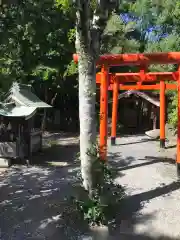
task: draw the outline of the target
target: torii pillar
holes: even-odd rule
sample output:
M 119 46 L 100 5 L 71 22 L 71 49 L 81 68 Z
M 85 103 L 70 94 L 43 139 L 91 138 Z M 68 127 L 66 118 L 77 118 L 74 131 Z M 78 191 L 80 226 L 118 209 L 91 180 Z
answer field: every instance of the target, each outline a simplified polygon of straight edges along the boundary
M 165 116 L 166 112 L 165 105 L 165 83 L 162 79 L 160 82 L 160 148 L 165 148 Z
M 116 143 L 116 135 L 117 119 L 118 103 L 118 96 L 119 86 L 119 82 L 117 78 L 115 76 L 114 79 L 113 90 L 113 94 L 112 111 L 112 121 L 111 125 L 112 123 L 111 132 L 111 145 L 115 145 Z

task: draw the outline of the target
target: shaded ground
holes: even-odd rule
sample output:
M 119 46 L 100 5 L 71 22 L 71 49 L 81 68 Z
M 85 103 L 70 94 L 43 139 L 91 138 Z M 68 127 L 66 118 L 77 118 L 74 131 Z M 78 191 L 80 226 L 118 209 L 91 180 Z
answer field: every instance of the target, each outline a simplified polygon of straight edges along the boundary
M 121 226 L 116 231 L 116 236 L 118 235 L 123 239 L 180 239 L 180 205 L 179 201 L 180 197 L 180 183 L 176 173 L 175 160 L 169 156 L 165 158 L 166 154 L 164 151 L 159 151 L 159 145 L 153 141 L 149 141 L 148 137 L 142 135 L 138 136 L 129 136 L 118 139 L 117 146 L 110 148 L 111 152 L 110 155 L 114 156 L 111 161 L 111 164 L 115 166 L 121 175 L 115 180 L 124 186 L 125 186 L 128 196 L 125 200 L 120 213 Z
M 57 134 L 59 135 L 46 136 L 44 142 L 45 148 L 40 157 L 35 157 L 33 161 L 39 164 L 28 168 L 21 165 L 12 167 L 6 172 L 1 174 L 0 179 L 1 180 L 0 187 L 0 239 L 5 240 L 21 240 L 30 239 L 34 240 L 47 239 L 78 239 L 79 233 L 77 226 L 73 229 L 72 226 L 74 225 L 73 218 L 71 224 L 68 223 L 69 219 L 67 220 L 62 217 L 62 213 L 67 206 L 67 202 L 63 199 L 73 193 L 73 184 L 77 181 L 76 176 L 79 169 L 79 164 L 75 160 L 76 154 L 79 150 L 78 141 L 77 137 L 72 137 L 67 135 Z M 51 149 L 47 147 L 48 144 L 52 146 Z M 78 222 L 75 217 L 74 221 Z M 82 227 L 82 223 L 78 225 Z
M 73 194 L 74 185 L 77 181 L 76 175 L 79 170 L 79 163 L 75 159 L 76 154 L 79 150 L 77 136 L 58 134 L 45 136 L 44 144 L 46 148 L 41 156 L 33 159 L 37 164 L 28 168 L 25 166 L 14 166 L 5 173 L 1 173 L 0 180 L 0 239 L 5 240 L 24 240 L 28 239 L 37 240 L 45 239 L 50 240 L 82 239 L 87 240 L 92 238 L 85 238 L 86 228 L 73 214 L 73 210 L 63 198 Z M 118 226 L 111 233 L 110 239 L 145 239 L 149 240 L 158 239 L 162 239 L 166 240 L 180 239 L 180 186 L 176 174 L 176 170 L 173 159 L 169 156 L 165 159 L 165 152 L 160 152 L 157 142 L 151 141 L 145 136 L 142 135 L 138 136 L 128 136 L 117 140 L 117 146 L 109 147 L 109 161 L 118 171 L 117 182 L 125 186 L 128 195 L 122 204 L 121 208 L 117 210 L 119 216 L 118 221 Z M 69 208 L 70 215 L 66 217 L 61 214 L 65 208 Z M 52 148 L 47 148 L 49 144 Z

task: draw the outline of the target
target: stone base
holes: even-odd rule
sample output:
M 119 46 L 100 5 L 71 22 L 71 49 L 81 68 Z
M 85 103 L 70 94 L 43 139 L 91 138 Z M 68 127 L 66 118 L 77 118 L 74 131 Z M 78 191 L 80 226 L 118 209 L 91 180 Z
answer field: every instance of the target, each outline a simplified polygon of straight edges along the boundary
M 160 135 L 160 129 L 153 129 L 155 130 L 146 131 L 145 134 L 149 137 L 153 139 L 159 139 Z
M 177 175 L 180 179 L 180 163 L 176 163 Z
M 163 148 L 161 149 L 165 148 L 165 139 L 160 139 L 160 148 Z
M 109 230 L 107 226 L 95 226 L 90 228 L 92 236 L 92 239 L 95 240 L 108 240 L 109 238 Z
M 6 168 L 10 167 L 11 163 L 11 160 L 9 159 L 4 158 L 0 157 L 0 168 L 4 168 L 8 167 Z
M 116 137 L 111 137 L 111 144 L 112 146 L 116 145 Z

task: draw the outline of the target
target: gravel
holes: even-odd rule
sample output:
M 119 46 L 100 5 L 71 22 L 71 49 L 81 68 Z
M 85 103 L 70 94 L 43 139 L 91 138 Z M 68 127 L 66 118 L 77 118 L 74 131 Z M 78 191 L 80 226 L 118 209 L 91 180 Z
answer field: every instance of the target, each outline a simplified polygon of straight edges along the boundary
M 128 136 L 117 139 L 117 146 L 109 146 L 109 161 L 118 171 L 118 176 L 114 180 L 125 187 L 127 196 L 121 209 L 117 209 L 121 222 L 112 233 L 110 239 L 134 239 L 141 240 L 145 239 L 149 240 L 158 239 L 168 240 L 180 239 L 180 185 L 176 172 L 174 157 L 171 153 L 166 158 L 166 151 L 159 151 L 159 145 L 156 141 L 152 141 L 147 136 L 141 135 L 137 136 Z M 40 165 L 28 167 L 24 166 L 15 166 L 0 175 L 0 240 L 39 240 L 44 239 L 48 240 L 89 239 L 82 228 L 82 224 L 77 224 L 77 219 L 75 219 L 76 224 L 73 223 L 73 216 L 71 224 L 65 221 L 63 215 L 64 206 L 67 207 L 64 197 L 72 194 L 74 188 L 73 184 L 77 181 L 76 174 L 79 169 L 78 163 L 73 162 L 75 152 L 77 152 L 78 139 L 76 142 L 69 139 L 66 144 L 60 147 L 56 145 L 51 153 L 42 155 L 41 157 L 51 162 L 61 162 L 64 164 L 56 164 L 56 167 L 50 165 L 44 166 Z
M 118 231 L 120 237 L 122 233 L 122 239 L 135 239 L 136 235 L 138 239 L 180 239 L 180 184 L 177 176 L 174 156 L 174 152 L 166 158 L 166 151 L 160 151 L 157 142 L 151 140 L 146 136 L 140 135 L 138 136 L 128 136 L 117 139 L 117 145 L 109 148 L 110 149 L 111 161 L 115 165 L 119 172 L 119 175 L 116 179 L 117 182 L 125 187 L 128 194 L 121 218 L 122 222 L 120 229 Z

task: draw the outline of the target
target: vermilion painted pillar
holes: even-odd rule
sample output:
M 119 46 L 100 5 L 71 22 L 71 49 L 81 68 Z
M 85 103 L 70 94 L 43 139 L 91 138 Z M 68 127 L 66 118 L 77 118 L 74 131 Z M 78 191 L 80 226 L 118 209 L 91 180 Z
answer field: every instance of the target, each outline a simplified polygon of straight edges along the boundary
M 118 104 L 118 98 L 119 84 L 118 80 L 115 76 L 114 78 L 113 89 L 113 94 L 112 111 L 112 118 L 111 135 L 111 145 L 115 145 L 116 143 L 116 130 L 117 120 Z
M 177 160 L 176 158 L 177 168 L 178 172 L 180 172 L 180 65 L 178 71 L 179 72 L 178 81 L 178 90 L 177 88 L 178 92 L 178 120 L 177 129 L 178 127 L 177 131 L 178 129 L 177 138 Z
M 107 129 L 108 117 L 108 66 L 104 65 L 103 65 L 101 69 L 101 75 L 100 94 L 100 156 L 101 160 L 106 160 L 107 158 L 107 138 L 108 133 Z
M 160 81 L 160 148 L 165 148 L 165 115 L 166 111 L 165 110 L 165 83 L 164 81 Z

